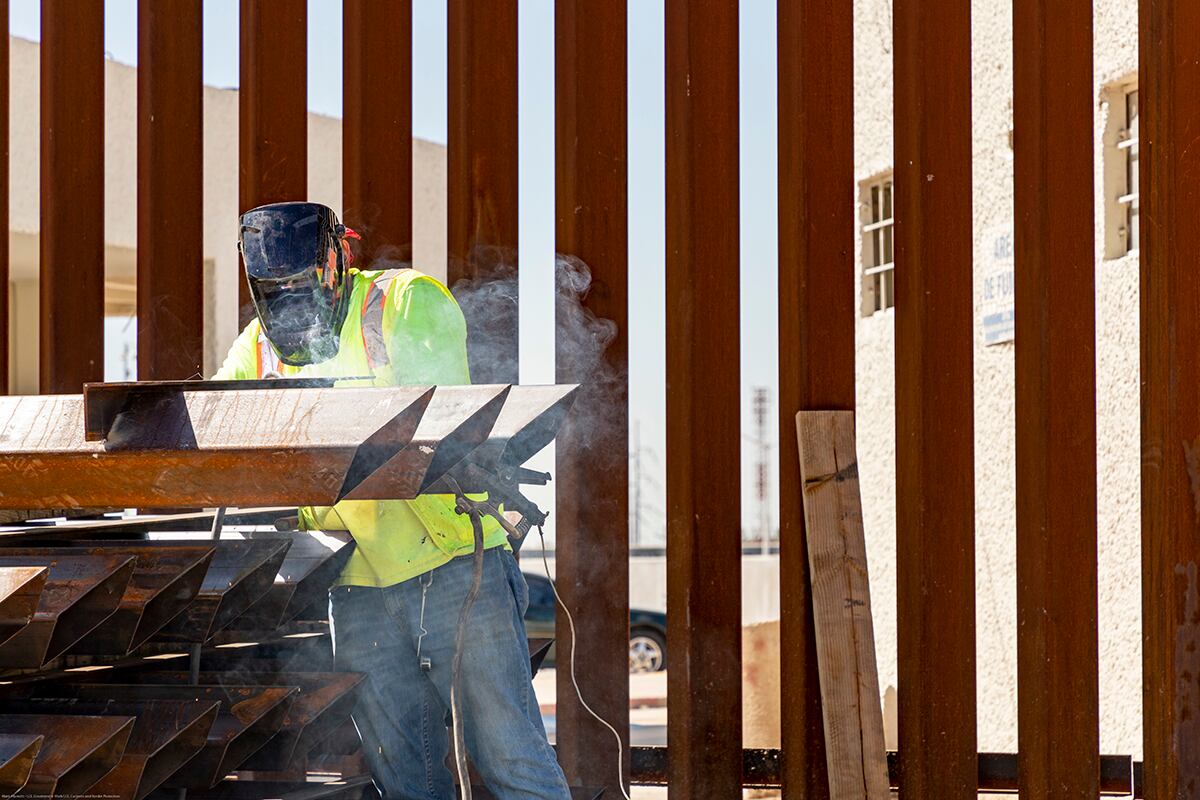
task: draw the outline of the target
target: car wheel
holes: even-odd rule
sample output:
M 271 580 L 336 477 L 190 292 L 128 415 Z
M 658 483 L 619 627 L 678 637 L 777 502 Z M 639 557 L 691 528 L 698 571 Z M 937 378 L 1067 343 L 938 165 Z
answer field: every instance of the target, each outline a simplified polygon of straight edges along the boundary
M 660 633 L 651 629 L 638 629 L 631 634 L 629 657 L 630 671 L 636 673 L 661 671 L 666 668 L 666 651 L 665 640 Z

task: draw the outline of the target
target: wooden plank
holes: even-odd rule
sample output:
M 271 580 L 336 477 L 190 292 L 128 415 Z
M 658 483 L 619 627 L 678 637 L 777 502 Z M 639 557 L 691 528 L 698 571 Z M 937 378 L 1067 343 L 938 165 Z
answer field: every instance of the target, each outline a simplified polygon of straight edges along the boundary
M 1139 110 L 1140 114 L 1141 306 L 1142 590 L 1145 794 L 1154 800 L 1194 796 L 1200 783 L 1200 695 L 1196 683 L 1200 670 L 1200 431 L 1200 280 L 1194 249 L 1200 245 L 1200 194 L 1196 177 L 1200 172 L 1200 148 L 1195 147 L 1200 125 L 1200 72 L 1195 66 L 1200 60 L 1200 4 L 1187 0 L 1144 0 L 1139 5 Z
M 576 407 L 557 440 L 556 509 L 559 530 L 571 531 L 556 542 L 558 587 L 570 609 L 589 608 L 574 621 L 577 676 L 588 704 L 622 733 L 622 775 L 629 776 L 629 712 L 628 337 L 626 0 L 560 0 L 556 5 L 556 250 L 568 258 L 560 262 L 559 285 L 576 286 L 584 268 L 590 272 L 591 286 L 579 302 L 592 314 L 615 324 L 616 335 L 602 353 L 587 348 L 580 358 L 580 311 L 573 291 L 557 294 L 567 305 L 558 311 L 556 382 L 582 384 Z M 595 722 L 578 701 L 567 669 L 558 669 L 556 722 L 559 759 L 571 785 L 607 785 L 607 796 L 619 795 L 617 739 Z M 564 614 L 556 622 L 559 643 L 572 640 Z
M 666 143 L 666 445 L 667 593 L 670 664 L 668 672 L 668 741 L 671 748 L 669 797 L 674 798 L 740 798 L 742 765 L 741 662 L 741 565 L 739 270 L 738 13 L 737 0 L 668 0 L 665 7 Z
M 518 243 L 517 0 L 448 0 L 448 172 L 447 203 L 448 284 L 454 289 L 467 319 L 471 376 L 475 383 L 518 383 L 517 247 Z M 477 288 L 483 283 L 490 284 L 484 291 Z
M 1016 339 L 1015 343 L 1018 729 L 1022 798 L 1096 798 L 1100 790 L 1097 583 L 1097 513 L 1095 351 L 1095 270 L 1092 148 L 1078 146 L 1093 134 L 1092 0 L 1017 0 L 1014 9 L 1014 139 Z
M 202 7 L 201 0 L 139 0 L 138 13 L 138 88 L 137 372 L 139 380 L 185 379 L 203 376 L 203 335 L 204 329 Z
M 84 382 L 103 380 L 104 359 L 104 0 L 44 0 L 41 7 L 40 88 L 41 129 L 40 160 L 40 389 L 43 394 L 78 392 Z
M 959 0 L 895 0 L 894 12 L 895 287 L 898 711 L 901 799 L 974 800 L 976 793 L 976 733 L 973 348 L 974 344 L 970 3 Z
M 790 431 L 799 410 L 824 409 L 849 410 L 855 408 L 855 357 L 856 289 L 853 124 L 853 6 L 841 0 L 786 0 L 778 4 L 778 196 L 779 262 L 778 270 L 779 430 Z M 783 789 L 785 800 L 821 800 L 829 797 L 822 716 L 797 443 L 790 435 L 781 437 L 779 451 L 781 731 Z
M 239 173 L 239 212 L 265 204 L 307 199 L 307 0 L 240 0 Z M 239 325 L 243 326 L 255 315 L 243 271 L 239 278 Z
M 805 514 L 828 772 L 828 794 L 840 800 L 888 800 L 888 775 L 873 630 L 866 547 L 859 488 L 854 411 L 801 411 L 795 415 Z
M 412 0 L 345 0 L 343 12 L 344 37 L 343 126 L 343 222 L 361 235 L 361 259 L 355 266 L 371 267 L 379 257 L 398 262 L 411 259 L 412 230 Z

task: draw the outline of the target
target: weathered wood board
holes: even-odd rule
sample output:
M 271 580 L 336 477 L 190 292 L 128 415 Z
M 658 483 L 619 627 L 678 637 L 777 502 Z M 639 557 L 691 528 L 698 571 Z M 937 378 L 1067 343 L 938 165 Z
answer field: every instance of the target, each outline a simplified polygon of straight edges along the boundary
M 890 797 L 873 631 L 867 563 L 858 476 L 853 411 L 801 411 L 797 417 L 805 527 L 809 557 L 830 792 L 837 800 L 886 800 Z

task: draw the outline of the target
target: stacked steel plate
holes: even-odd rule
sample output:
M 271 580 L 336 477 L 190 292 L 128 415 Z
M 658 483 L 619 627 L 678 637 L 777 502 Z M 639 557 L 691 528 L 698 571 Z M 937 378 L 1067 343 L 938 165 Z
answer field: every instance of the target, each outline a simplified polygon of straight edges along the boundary
M 342 499 L 405 499 L 452 484 L 473 492 L 475 475 L 500 480 L 552 440 L 573 399 L 573 387 L 423 387 L 394 389 L 338 387 L 308 380 L 222 385 L 189 382 L 93 385 L 81 396 L 0 397 L 0 601 L 0 796 L 151 798 L 207 797 L 359 798 L 368 782 L 349 718 L 363 676 L 335 671 L 324 613 L 327 593 L 354 547 L 345 533 L 285 530 L 296 505 L 330 505 Z M 236 505 L 214 537 L 212 512 L 164 515 L 104 514 L 97 510 L 129 508 L 207 508 Z M 536 663 L 545 650 L 540 643 L 530 649 Z M 278 505 L 270 512 L 241 510 Z

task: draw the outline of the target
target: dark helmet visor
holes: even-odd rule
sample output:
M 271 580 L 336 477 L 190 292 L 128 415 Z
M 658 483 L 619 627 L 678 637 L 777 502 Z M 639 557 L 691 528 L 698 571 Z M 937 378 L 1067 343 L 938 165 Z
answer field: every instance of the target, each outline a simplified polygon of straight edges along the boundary
M 239 241 L 252 300 L 266 336 L 284 363 L 297 366 L 325 361 L 337 354 L 341 327 L 348 299 L 344 284 L 345 260 L 341 239 L 343 230 L 331 209 L 315 203 L 280 203 L 254 209 L 242 215 Z
M 241 216 L 240 243 L 247 274 L 252 279 L 278 280 L 304 274 L 311 270 L 323 270 L 326 266 L 327 254 L 338 238 L 337 230 L 338 224 L 331 209 L 316 203 L 280 203 L 254 209 Z

